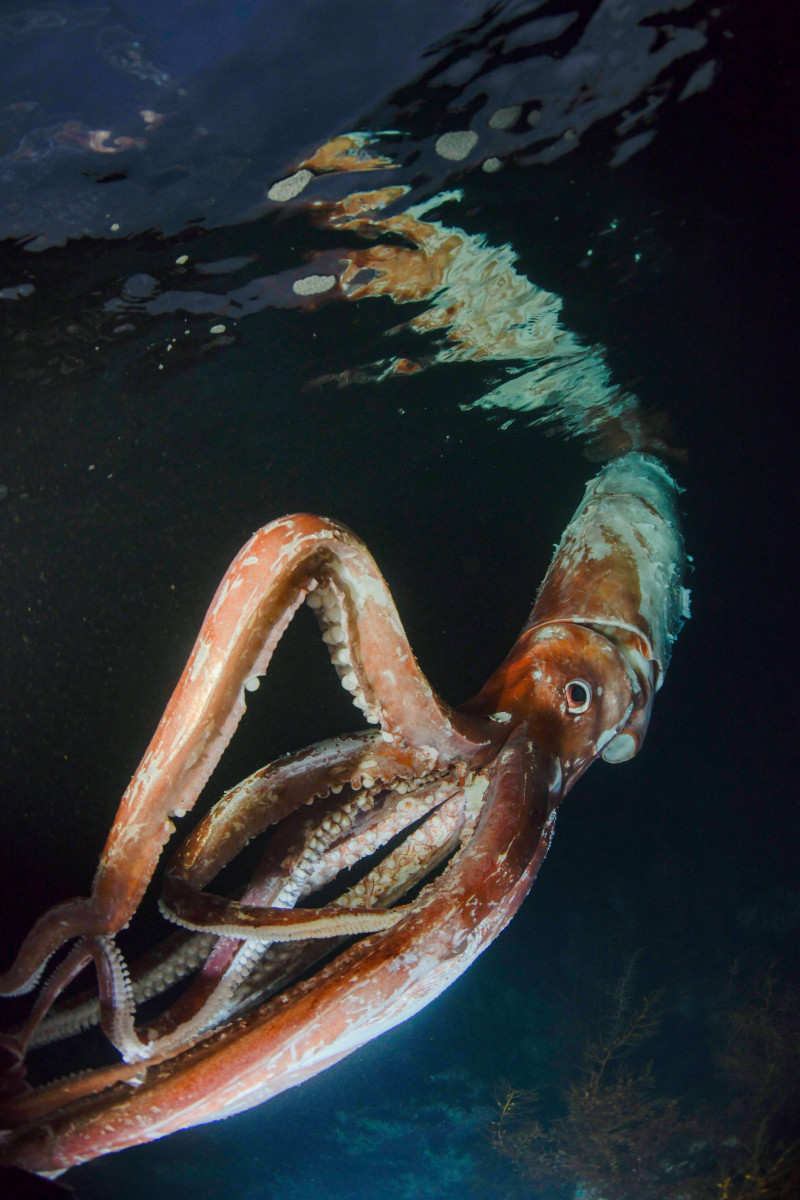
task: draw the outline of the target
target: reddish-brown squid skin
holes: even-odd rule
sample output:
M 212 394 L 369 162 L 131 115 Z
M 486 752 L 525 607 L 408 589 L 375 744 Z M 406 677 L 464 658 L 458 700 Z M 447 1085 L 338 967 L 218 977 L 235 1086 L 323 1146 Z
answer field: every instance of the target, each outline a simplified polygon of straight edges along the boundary
M 106 847 L 92 901 L 75 901 L 45 914 L 5 983 L 30 973 L 49 948 L 87 930 L 113 930 L 136 905 L 169 830 L 169 813 L 191 804 L 242 715 L 244 684 L 262 669 L 298 603 L 319 583 L 333 595 L 339 616 L 322 620 L 324 637 L 343 624 L 361 708 L 380 710 L 383 731 L 323 743 L 266 768 L 265 782 L 281 780 L 280 795 L 250 793 L 251 780 L 218 804 L 175 861 L 187 884 L 201 890 L 225 861 L 273 819 L 290 822 L 306 799 L 349 787 L 363 789 L 371 752 L 380 793 L 397 779 L 417 796 L 444 773 L 463 807 L 476 772 L 489 786 L 476 830 L 468 826 L 455 859 L 390 928 L 357 942 L 305 984 L 286 976 L 287 992 L 238 1018 L 216 1010 L 217 1030 L 192 1042 L 188 1026 L 169 1050 L 148 1040 L 151 1056 L 142 1064 L 105 1069 L 8 1100 L 0 1111 L 8 1129 L 0 1158 L 48 1173 L 132 1144 L 241 1111 L 316 1073 L 421 1008 L 461 973 L 507 922 L 529 887 L 550 840 L 552 808 L 599 754 L 619 762 L 638 750 L 686 603 L 680 583 L 684 555 L 675 512 L 675 484 L 659 465 L 636 453 L 606 467 L 589 487 L 556 552 L 531 616 L 511 653 L 474 700 L 455 711 L 438 699 L 416 664 L 385 583 L 359 539 L 335 523 L 301 514 L 261 529 L 240 553 L 219 588 L 186 669 L 123 803 Z M 392 876 L 396 902 L 409 885 Z
M 538 745 L 546 752 L 558 756 L 572 785 L 595 756 L 588 752 L 605 730 L 620 725 L 632 701 L 629 679 L 619 651 L 607 638 L 588 628 L 564 622 L 523 633 L 506 659 L 490 678 L 482 690 L 464 709 L 472 713 L 505 711 L 527 724 Z M 591 711 L 584 714 L 581 721 L 565 722 L 563 707 L 564 686 L 575 677 L 588 681 L 597 700 Z M 534 671 L 538 674 L 535 690 L 530 686 Z
M 354 945 L 317 976 L 208 1037 L 170 1062 L 141 1067 L 144 1079 L 136 1088 L 122 1082 L 101 1093 L 70 1103 L 70 1081 L 49 1092 L 49 1115 L 15 1131 L 0 1152 L 0 1159 L 40 1173 L 54 1173 L 94 1157 L 245 1109 L 318 1073 L 422 1007 L 460 975 L 510 920 L 529 890 L 548 847 L 552 828 L 548 784 L 554 764 L 537 750 L 523 725 L 514 733 L 495 761 L 478 829 L 456 863 L 437 882 L 426 898 L 393 928 Z

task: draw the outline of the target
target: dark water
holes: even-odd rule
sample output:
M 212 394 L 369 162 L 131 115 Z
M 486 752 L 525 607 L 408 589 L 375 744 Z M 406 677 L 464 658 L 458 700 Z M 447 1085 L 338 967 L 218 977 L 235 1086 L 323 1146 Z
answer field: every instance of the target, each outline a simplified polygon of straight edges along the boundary
M 146 4 L 0 8 L 0 326 L 3 332 L 0 433 L 2 802 L 0 883 L 8 957 L 44 906 L 86 890 L 112 815 L 183 665 L 211 595 L 233 554 L 255 528 L 293 509 L 334 515 L 362 535 L 389 582 L 422 668 L 450 702 L 474 693 L 508 648 L 600 452 L 591 438 L 552 435 L 569 417 L 569 395 L 541 425 L 532 413 L 478 404 L 521 364 L 472 352 L 448 361 L 437 334 L 397 328 L 427 307 L 386 297 L 298 296 L 293 282 L 337 267 L 362 242 L 311 207 L 398 183 L 409 190 L 388 215 L 455 188 L 462 194 L 427 218 L 517 253 L 516 274 L 563 299 L 560 326 L 584 344 L 603 347 L 610 383 L 670 420 L 684 500 L 694 614 L 679 641 L 642 755 L 627 766 L 596 766 L 564 806 L 553 850 L 524 908 L 498 942 L 432 1007 L 319 1078 L 251 1113 L 96 1162 L 66 1176 L 83 1198 L 165 1195 L 171 1186 L 202 1198 L 543 1196 L 494 1150 L 489 1133 L 501 1084 L 541 1090 L 553 1112 L 628 965 L 632 1000 L 662 989 L 662 1024 L 647 1048 L 659 1095 L 680 1097 L 689 1110 L 716 1096 L 715 1051 L 731 1005 L 730 976 L 798 986 L 798 890 L 791 586 L 796 549 L 795 359 L 797 238 L 796 25 L 788 5 L 628 3 L 325 3 L 228 5 L 187 1 L 162 8 Z M 308 623 L 297 620 L 226 759 L 220 789 L 281 752 L 351 727 L 353 717 Z M 369 175 L 317 174 L 297 197 L 271 201 L 269 192 L 333 137 L 372 131 L 371 149 L 392 164 Z M 464 158 L 443 157 L 443 133 L 477 133 Z M 426 368 L 381 379 L 375 365 L 401 356 Z

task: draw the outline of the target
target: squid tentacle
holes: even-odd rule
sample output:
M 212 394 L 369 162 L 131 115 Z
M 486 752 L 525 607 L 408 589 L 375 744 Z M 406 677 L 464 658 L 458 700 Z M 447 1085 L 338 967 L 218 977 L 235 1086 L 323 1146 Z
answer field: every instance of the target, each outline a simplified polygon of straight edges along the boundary
M 299 940 L 364 933 L 389 928 L 397 919 L 396 913 L 353 908 L 346 911 L 331 906 L 311 909 L 295 909 L 250 905 L 223 898 L 204 895 L 202 907 L 197 905 L 197 895 L 190 889 L 182 887 L 180 880 L 173 880 L 169 887 L 169 915 L 171 920 L 189 930 L 214 932 L 217 936 L 258 943 Z
M 527 893 L 551 840 L 553 824 L 546 805 L 550 761 L 539 754 L 523 726 L 513 734 L 488 772 L 489 786 L 480 802 L 469 802 L 472 834 L 446 870 L 415 900 L 410 913 L 389 930 L 371 935 L 338 956 L 311 979 L 297 984 L 280 999 L 262 1005 L 182 1052 L 176 1061 L 160 1063 L 157 1056 L 138 1078 L 132 1066 L 95 1072 L 95 1085 L 80 1079 L 50 1086 L 46 1095 L 23 1097 L 11 1107 L 7 1120 L 26 1123 L 9 1141 L 8 1153 L 28 1169 L 55 1171 L 90 1157 L 101 1127 L 106 1153 L 139 1140 L 143 1121 L 152 1138 L 186 1125 L 187 1111 L 195 1123 L 229 1116 L 304 1080 L 424 1006 L 459 976 L 507 923 Z M 227 1079 L 226 1055 L 235 1047 L 237 1063 L 236 1088 Z M 176 1114 L 175 1088 L 181 1087 L 181 1115 Z M 101 1101 L 90 1095 L 108 1084 Z M 41 1121 L 46 1113 L 47 1135 L 41 1133 Z M 124 1086 L 134 1076 L 138 1087 Z
M 431 849 L 432 810 L 442 808 L 459 784 L 451 782 L 428 784 L 416 804 L 399 795 L 374 816 L 376 825 L 365 833 L 351 832 L 359 817 L 368 819 L 380 792 L 380 786 L 358 794 L 335 812 L 306 822 L 304 842 L 275 871 L 275 861 L 295 835 L 296 818 L 287 822 L 289 828 L 275 851 L 272 846 L 240 902 L 199 891 L 189 885 L 174 863 L 166 878 L 161 903 L 165 916 L 188 929 L 212 931 L 220 937 L 195 984 L 153 1027 L 159 1052 L 172 1045 L 183 1045 L 202 1028 L 214 1026 L 231 1012 L 231 998 L 273 942 L 338 938 L 390 928 L 404 914 L 402 909 L 379 909 L 381 894 L 392 880 L 394 902 L 440 860 L 441 846 L 435 838 Z M 351 865 L 372 854 L 379 846 L 426 814 L 429 819 L 390 856 L 327 908 L 292 909 L 293 905 L 336 876 L 346 863 Z M 331 855 L 332 843 L 350 844 L 350 853 L 343 858 L 341 846 Z M 174 1042 L 166 1042 L 167 1033 L 174 1036 Z
M 124 1004 L 119 1005 L 101 979 L 101 993 L 107 1007 L 114 1009 L 106 1034 L 127 1062 L 164 1058 L 192 1044 L 204 1032 L 235 1012 L 234 994 L 265 949 L 264 940 L 328 939 L 385 930 L 407 915 L 409 907 L 378 911 L 374 906 L 382 902 L 392 902 L 416 884 L 451 850 L 463 825 L 464 798 L 460 791 L 441 804 L 430 817 L 367 876 L 327 908 L 306 910 L 266 909 L 252 907 L 246 915 L 238 905 L 238 917 L 243 921 L 247 915 L 257 926 L 256 945 L 246 942 L 246 930 L 238 924 L 214 927 L 223 942 L 233 943 L 234 950 L 210 988 L 197 990 L 192 1008 L 189 994 L 177 1002 L 175 1014 L 167 1013 L 149 1028 L 136 1029 L 133 1022 L 133 1005 L 128 988 Z M 75 966 L 77 971 L 88 959 L 88 943 L 80 943 L 73 954 L 83 951 L 83 961 Z M 118 971 L 124 982 L 128 974 L 114 946 L 114 961 L 120 964 Z M 203 895 L 203 928 L 211 919 L 205 909 L 210 898 Z M 183 900 L 197 904 L 197 896 L 191 895 Z M 263 922 L 268 919 L 275 923 L 270 927 Z M 232 919 L 232 914 L 226 911 L 225 918 Z
M 17 1033 L 15 1039 L 23 1053 L 31 1041 L 38 1026 L 60 994 L 91 961 L 95 964 L 100 998 L 100 1022 L 109 1040 L 128 1062 L 144 1056 L 133 1026 L 134 1004 L 132 988 L 126 964 L 113 939 L 100 937 L 82 938 L 51 974 L 41 992 L 26 1022 Z
M 346 626 L 352 671 L 369 707 L 379 713 L 384 734 L 431 757 L 430 767 L 470 755 L 486 741 L 481 724 L 448 709 L 437 697 L 417 665 L 385 581 L 364 545 L 352 533 L 332 521 L 303 514 L 278 520 L 258 531 L 236 556 L 213 599 L 188 662 L 150 744 L 121 801 L 96 874 L 91 899 L 77 899 L 55 907 L 41 917 L 24 942 L 14 964 L 0 978 L 0 995 L 18 995 L 34 987 L 50 957 L 71 938 L 113 935 L 128 922 L 138 906 L 174 826 L 172 818 L 189 812 L 218 762 L 245 711 L 245 686 L 265 671 L 276 646 L 298 607 L 320 584 L 333 589 Z
M 138 1007 L 145 1002 L 158 996 L 198 969 L 207 957 L 215 940 L 212 934 L 193 934 L 181 929 L 129 967 L 134 1006 Z M 88 990 L 50 1010 L 30 1034 L 28 1044 L 32 1048 L 38 1048 L 73 1037 L 98 1024 L 101 1018 L 100 1002 L 96 990 Z
M 438 805 L 454 790 L 452 782 L 433 780 L 426 785 L 416 785 L 412 794 L 407 794 L 410 785 L 401 781 L 375 816 L 377 824 L 366 832 L 353 831 L 353 821 L 364 815 L 369 799 L 363 792 L 347 805 L 349 814 L 341 807 L 309 824 L 306 840 L 319 842 L 320 835 L 338 844 L 315 854 L 303 871 L 298 871 L 303 850 L 296 850 L 291 861 L 283 859 L 279 876 L 275 879 L 275 847 L 268 859 L 269 872 L 263 862 L 246 893 L 254 900 L 272 894 L 283 903 L 290 902 L 285 890 L 290 879 L 298 900 L 321 887 L 347 866 L 352 866 Z M 174 874 L 174 869 L 167 875 L 161 900 L 163 914 L 187 929 L 207 931 L 179 948 L 151 971 L 151 979 L 133 984 L 133 1000 L 136 1005 L 168 989 L 182 976 L 194 971 L 209 954 L 214 933 L 221 935 L 214 956 L 213 973 L 217 984 L 224 973 L 220 952 L 225 941 L 230 947 L 224 964 L 226 970 L 240 946 L 235 939 L 247 939 L 247 928 L 237 928 L 234 912 L 238 903 L 195 890 Z M 234 845 L 226 838 L 224 858 L 214 860 L 215 872 L 244 847 L 243 828 L 252 837 L 266 824 L 267 818 L 254 822 L 253 793 L 257 784 L 268 791 L 275 803 L 262 805 L 264 812 L 278 820 L 297 801 L 297 795 L 287 796 L 280 786 L 300 782 L 283 759 L 227 792 L 200 826 L 192 840 L 193 851 L 185 856 L 194 864 L 198 855 L 198 842 L 205 850 L 205 834 L 213 844 L 213 832 L 222 827 L 218 810 L 221 806 L 230 825 L 241 835 Z M 318 910 L 271 909 L 266 907 L 257 909 L 260 924 L 271 914 L 275 920 L 271 931 L 263 929 L 250 934 L 258 941 L 325 937 L 389 927 L 398 916 L 363 913 L 345 929 L 346 916 L 337 907 L 324 914 Z M 336 771 L 351 770 L 345 752 L 363 759 L 366 752 L 388 760 L 380 765 L 380 774 L 392 774 L 396 765 L 390 748 L 375 742 L 374 735 L 367 733 L 323 744 L 291 757 L 291 768 L 302 768 L 310 773 L 315 791 L 323 792 L 330 783 L 328 761 L 336 748 Z M 95 996 L 67 1006 L 64 1010 L 46 1013 L 55 996 L 46 1005 L 36 1004 L 25 1039 L 26 1045 L 41 1046 L 76 1034 L 100 1021 L 100 1004 Z M 292 936 L 285 928 L 286 923 L 309 922 L 316 912 L 318 929 L 298 930 Z M 244 962 L 238 954 L 236 968 L 239 976 L 256 969 L 257 961 Z M 227 983 L 219 1003 L 221 1011 L 241 980 Z M 190 1000 L 189 994 L 176 1003 L 182 1020 L 188 1020 Z M 208 1012 L 208 971 L 201 1006 Z M 228 912 L 214 914 L 215 907 L 229 906 Z M 336 929 L 318 922 L 336 920 Z M 119 1038 L 109 1039 L 119 1048 Z

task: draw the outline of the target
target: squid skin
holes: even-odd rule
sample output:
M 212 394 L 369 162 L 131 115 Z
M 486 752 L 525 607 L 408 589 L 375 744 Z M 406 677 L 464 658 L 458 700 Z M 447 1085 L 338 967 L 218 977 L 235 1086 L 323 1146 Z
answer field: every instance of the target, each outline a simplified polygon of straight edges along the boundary
M 476 697 L 463 708 L 468 712 L 507 709 L 515 719 L 526 721 L 541 747 L 557 754 L 572 784 L 599 753 L 608 762 L 623 762 L 638 753 L 644 739 L 656 691 L 661 687 L 675 641 L 689 610 L 689 595 L 683 584 L 686 562 L 677 509 L 677 486 L 668 472 L 654 458 L 633 452 L 609 464 L 588 484 L 582 503 L 561 538 L 530 615 L 512 651 Z M 601 693 L 605 700 L 572 722 L 563 689 L 572 680 L 588 682 L 593 700 Z M 609 690 L 620 700 L 613 714 L 605 710 Z M 630 711 L 621 717 L 619 705 L 628 694 Z
M 4 980 L 7 991 L 25 988 L 49 954 L 69 936 L 111 936 L 135 912 L 168 835 L 169 813 L 191 807 L 242 716 L 244 683 L 264 671 L 275 644 L 301 601 L 319 587 L 338 601 L 335 629 L 346 641 L 350 691 L 382 731 L 341 739 L 289 758 L 267 777 L 286 780 L 284 792 L 267 802 L 253 790 L 221 801 L 175 859 L 195 890 L 200 913 L 207 880 L 272 819 L 286 822 L 308 795 L 322 795 L 340 777 L 358 793 L 369 767 L 390 789 L 393 778 L 423 792 L 430 772 L 453 773 L 452 793 L 466 813 L 461 845 L 440 875 L 397 913 L 395 924 L 356 941 L 315 974 L 193 1040 L 190 1045 L 138 1062 L 105 1068 L 8 1099 L 0 1108 L 0 1161 L 51 1176 L 92 1158 L 246 1110 L 318 1073 L 429 1004 L 491 943 L 521 905 L 549 848 L 557 805 L 597 756 L 621 762 L 640 750 L 652 707 L 687 607 L 675 483 L 653 458 L 632 453 L 606 466 L 592 482 L 558 546 L 529 618 L 513 649 L 476 697 L 456 710 L 436 696 L 413 658 L 387 588 L 368 552 L 353 534 L 330 521 L 305 515 L 275 522 L 257 533 L 237 556 L 216 594 L 184 673 L 116 817 L 91 899 L 61 904 L 40 920 Z

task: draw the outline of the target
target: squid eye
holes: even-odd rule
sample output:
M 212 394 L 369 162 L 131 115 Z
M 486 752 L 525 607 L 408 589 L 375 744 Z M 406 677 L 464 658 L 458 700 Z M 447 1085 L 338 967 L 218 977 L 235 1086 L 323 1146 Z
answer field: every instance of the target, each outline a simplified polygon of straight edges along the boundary
M 587 711 L 591 703 L 592 697 L 592 690 L 589 684 L 584 679 L 573 679 L 565 685 L 565 694 L 568 713 L 579 715 Z

